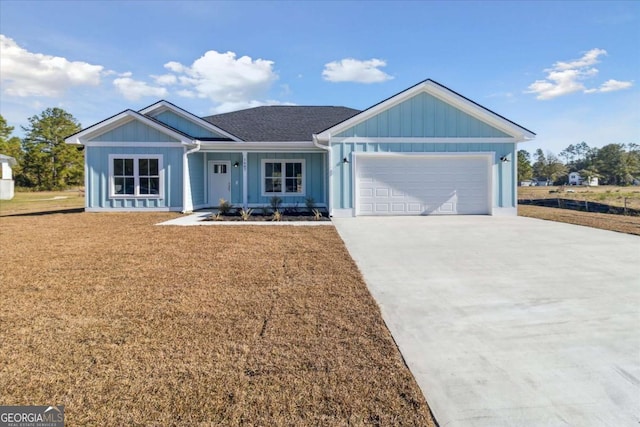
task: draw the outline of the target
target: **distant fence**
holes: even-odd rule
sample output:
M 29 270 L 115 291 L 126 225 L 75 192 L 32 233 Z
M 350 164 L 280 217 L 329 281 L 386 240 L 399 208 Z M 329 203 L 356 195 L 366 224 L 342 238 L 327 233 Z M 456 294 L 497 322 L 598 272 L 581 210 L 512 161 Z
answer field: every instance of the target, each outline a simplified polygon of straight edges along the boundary
M 549 207 L 590 212 L 635 216 L 640 216 L 640 210 L 588 201 L 584 200 L 567 199 L 559 198 L 548 198 L 544 199 L 522 199 L 518 200 L 518 203 L 524 205 L 532 205 L 536 206 Z

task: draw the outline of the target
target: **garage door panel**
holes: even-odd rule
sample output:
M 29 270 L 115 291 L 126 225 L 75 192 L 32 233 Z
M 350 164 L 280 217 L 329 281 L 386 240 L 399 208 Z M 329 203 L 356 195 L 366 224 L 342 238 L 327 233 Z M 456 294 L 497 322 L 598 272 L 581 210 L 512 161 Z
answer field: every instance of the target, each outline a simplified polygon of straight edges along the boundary
M 490 214 L 489 197 L 489 167 L 486 157 L 456 156 L 410 156 L 382 157 L 365 157 L 358 159 L 356 168 L 357 202 L 357 214 L 362 215 L 420 215 L 443 214 Z

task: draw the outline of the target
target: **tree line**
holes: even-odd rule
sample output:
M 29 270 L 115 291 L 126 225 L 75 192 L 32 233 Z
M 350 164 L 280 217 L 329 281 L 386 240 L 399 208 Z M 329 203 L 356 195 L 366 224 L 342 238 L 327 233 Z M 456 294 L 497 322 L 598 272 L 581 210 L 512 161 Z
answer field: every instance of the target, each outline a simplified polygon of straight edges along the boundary
M 60 108 L 48 108 L 41 113 L 28 119 L 30 125 L 21 127 L 26 135 L 21 139 L 12 135 L 13 129 L 0 114 L 0 153 L 14 157 L 18 164 L 13 169 L 16 186 L 38 190 L 51 190 L 83 185 L 84 180 L 83 153 L 76 147 L 64 143 L 64 138 L 81 130 L 81 125 L 72 115 Z M 598 178 L 600 183 L 612 185 L 630 185 L 640 178 L 640 145 L 634 143 L 606 145 L 600 148 L 589 146 L 585 141 L 575 145 L 571 144 L 557 155 L 551 152 L 538 149 L 532 155 L 526 150 L 518 150 L 518 182 L 534 179 L 543 179 L 558 185 L 568 183 L 568 173 L 578 172 L 582 178 L 589 181 L 593 178 Z
M 11 156 L 17 160 L 17 166 L 13 167 L 13 173 L 16 186 L 38 190 L 52 190 L 84 185 L 84 155 L 77 147 L 66 144 L 63 139 L 81 130 L 81 125 L 72 115 L 60 108 L 48 108 L 41 113 L 28 119 L 30 125 L 21 127 L 26 134 L 22 139 L 12 135 L 14 127 L 8 125 L 4 117 L 0 114 L 0 154 Z
M 588 182 L 593 178 L 598 178 L 600 184 L 611 185 L 630 185 L 638 182 L 640 178 L 640 145 L 634 143 L 622 144 L 616 143 L 606 145 L 600 148 L 589 146 L 585 141 L 575 145 L 572 144 L 560 152 L 558 156 L 548 150 L 545 154 L 542 149 L 537 149 L 532 155 L 525 150 L 518 150 L 518 182 L 534 179 L 546 180 L 556 185 L 568 184 L 568 173 L 578 172 L 582 178 Z

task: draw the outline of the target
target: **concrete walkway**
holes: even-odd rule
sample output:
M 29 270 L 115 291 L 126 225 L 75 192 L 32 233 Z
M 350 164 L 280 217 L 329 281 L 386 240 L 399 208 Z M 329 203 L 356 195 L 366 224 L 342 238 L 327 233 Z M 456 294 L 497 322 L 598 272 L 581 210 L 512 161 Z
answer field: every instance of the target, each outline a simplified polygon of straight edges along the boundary
M 363 274 L 388 326 L 428 402 L 440 426 L 637 426 L 640 419 L 640 237 L 577 226 L 519 217 L 466 216 L 462 217 L 411 217 L 334 219 L 334 223 Z

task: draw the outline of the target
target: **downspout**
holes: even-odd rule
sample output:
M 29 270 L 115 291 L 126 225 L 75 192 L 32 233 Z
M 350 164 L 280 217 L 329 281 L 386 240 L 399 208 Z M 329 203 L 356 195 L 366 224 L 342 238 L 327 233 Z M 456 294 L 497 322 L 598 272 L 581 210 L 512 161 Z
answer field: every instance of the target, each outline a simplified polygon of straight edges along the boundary
M 183 208 L 181 212 L 182 214 L 194 211 L 193 210 L 193 201 L 191 193 L 190 176 L 188 164 L 188 155 L 193 153 L 199 151 L 201 147 L 201 141 L 197 140 L 193 140 L 196 145 L 193 149 L 187 150 L 187 147 L 184 147 L 183 158 Z
M 332 148 L 330 144 L 330 136 L 327 140 L 327 145 L 322 145 L 319 140 L 317 134 L 312 134 L 312 139 L 314 146 L 321 149 L 326 151 L 328 153 L 327 157 L 328 179 L 328 186 L 327 209 L 330 217 L 332 214 L 332 208 L 333 186 L 333 177 L 332 156 Z

